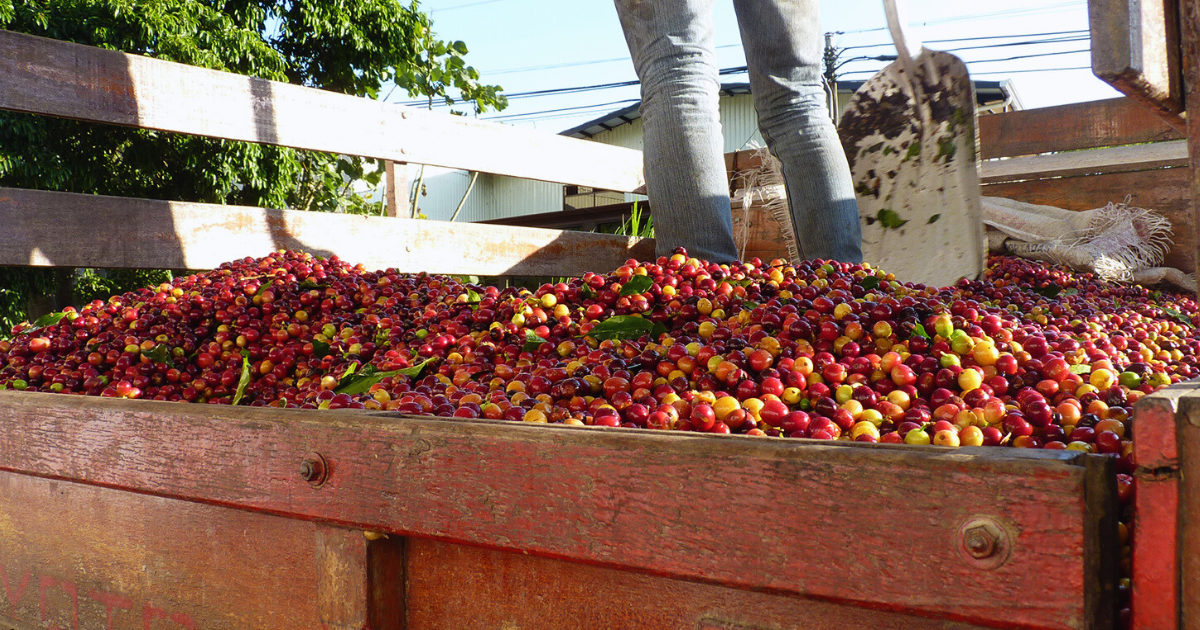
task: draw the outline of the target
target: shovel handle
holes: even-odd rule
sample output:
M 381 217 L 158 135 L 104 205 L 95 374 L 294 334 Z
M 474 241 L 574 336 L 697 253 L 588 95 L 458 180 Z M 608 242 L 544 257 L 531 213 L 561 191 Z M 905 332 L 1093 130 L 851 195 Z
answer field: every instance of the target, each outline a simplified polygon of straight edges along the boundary
M 908 31 L 902 18 L 905 8 L 903 0 L 883 0 L 883 4 L 888 27 L 899 57 L 906 67 L 912 67 L 914 58 L 918 56 L 922 48 L 922 43 L 918 38 L 912 37 Z

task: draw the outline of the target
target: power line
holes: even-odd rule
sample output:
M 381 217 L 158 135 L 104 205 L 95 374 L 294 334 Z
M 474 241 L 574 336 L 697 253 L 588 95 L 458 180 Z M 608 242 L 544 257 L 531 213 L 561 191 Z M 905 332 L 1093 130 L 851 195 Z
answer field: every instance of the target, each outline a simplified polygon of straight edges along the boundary
M 1028 69 L 985 71 L 972 73 L 977 75 L 984 74 L 1010 74 L 1021 73 L 1044 72 L 1091 70 L 1091 66 L 1078 66 L 1080 67 Z
M 479 0 L 479 1 L 439 8 L 433 8 L 429 9 L 429 13 L 455 10 L 500 2 L 504 1 L 506 0 Z
M 576 106 L 522 113 L 493 116 L 482 118 L 484 120 L 500 120 L 513 119 L 544 114 L 583 110 L 617 106 L 618 105 L 627 105 L 638 102 L 641 99 L 624 99 L 624 100 L 588 105 Z
M 527 122 L 534 120 L 550 120 L 573 117 L 587 110 L 604 108 L 635 103 L 640 99 L 626 99 L 619 101 L 590 105 L 543 110 L 518 114 L 485 117 L 483 120 L 512 120 L 523 119 Z M 1022 69 L 984 71 L 972 72 L 971 75 L 1004 75 L 1024 73 L 1092 70 L 1090 66 L 1078 66 L 1076 67 L 1036 68 Z M 878 70 L 857 70 L 845 74 L 859 74 L 874 73 Z
M 504 95 L 510 100 L 547 96 L 572 94 L 616 88 L 631 87 L 640 85 L 640 81 L 636 80 L 560 88 L 555 88 L 508 94 Z M 1069 54 L 1076 54 L 1090 52 L 1086 50 L 1061 51 L 1014 56 L 1007 58 L 964 61 L 968 64 L 975 64 L 1001 62 Z M 739 74 L 748 72 L 748 66 L 740 66 L 719 69 L 719 75 L 724 76 Z M 426 105 L 428 101 L 414 101 L 399 103 L 407 106 Z M 875 71 L 859 70 L 845 72 L 844 74 L 851 74 Z M 860 60 L 888 60 L 877 58 L 865 57 Z M 444 103 L 435 103 L 435 106 L 440 106 Z
M 954 43 L 972 41 L 1004 39 L 1060 36 L 1070 36 L 1086 34 L 1090 31 L 1081 29 L 1079 30 L 1039 33 L 985 36 L 943 39 L 938 39 L 924 40 L 928 43 Z M 847 46 L 839 49 L 842 50 L 847 50 L 878 47 L 893 46 L 893 42 L 889 41 L 875 44 Z
M 1058 43 L 1064 43 L 1090 40 L 1090 35 L 1084 31 L 1078 34 L 1039 39 L 1029 39 L 1018 41 L 1001 43 L 985 44 L 974 46 L 964 46 L 942 49 L 949 52 L 968 50 L 1035 45 L 1050 45 Z M 856 50 L 894 46 L 891 42 L 882 44 L 851 46 L 838 49 L 840 51 Z M 955 40 L 926 40 L 923 44 L 953 43 L 977 40 L 975 38 L 962 38 Z M 989 38 L 978 38 L 978 40 L 991 39 Z
M 1062 51 L 1021 55 L 998 59 L 963 60 L 967 65 L 976 64 L 1000 62 L 1012 61 L 1024 59 L 1054 56 L 1072 54 L 1088 53 L 1091 51 L 1086 49 L 1082 50 Z M 851 70 L 842 74 L 854 74 L 868 72 L 874 72 L 866 70 Z
M 1086 4 L 1086 2 L 1075 1 L 1025 9 L 1015 9 L 983 14 L 958 16 L 916 23 L 920 25 L 930 25 L 989 18 L 1002 17 L 1009 17 L 1049 12 L 1056 12 L 1067 8 L 1071 8 Z M 879 27 L 877 28 L 842 31 L 847 34 L 852 34 L 881 31 L 886 31 L 888 27 Z
M 630 56 L 621 56 L 623 57 L 594 60 L 577 61 L 564 63 L 522 67 L 498 70 L 494 71 L 481 71 L 481 74 L 486 74 L 490 76 L 536 71 L 594 65 L 624 61 L 630 61 Z M 725 49 L 729 48 L 740 47 L 740 43 L 715 46 L 718 49 Z

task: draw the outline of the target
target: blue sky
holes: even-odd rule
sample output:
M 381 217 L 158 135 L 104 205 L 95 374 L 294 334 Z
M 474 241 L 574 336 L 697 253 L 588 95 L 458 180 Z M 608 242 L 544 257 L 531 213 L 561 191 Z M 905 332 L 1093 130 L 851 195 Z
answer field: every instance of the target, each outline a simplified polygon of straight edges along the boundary
M 481 117 L 553 132 L 569 128 L 637 100 L 637 87 L 611 88 L 557 95 L 516 97 L 521 93 L 631 81 L 636 78 L 611 0 L 427 0 L 419 6 L 431 14 L 435 31 L 440 38 L 465 40 L 470 50 L 466 60 L 480 71 L 483 81 L 502 85 L 510 96 L 510 107 L 501 114 L 489 113 Z M 1087 1 L 1012 0 L 1004 3 L 976 3 L 959 0 L 910 0 L 906 5 L 910 29 L 932 49 L 951 50 L 966 61 L 975 79 L 1012 81 L 1027 108 L 1115 97 L 1119 94 L 1092 76 L 1089 69 Z M 836 31 L 835 46 L 847 48 L 840 59 L 893 54 L 879 0 L 820 0 L 822 31 Z M 722 69 L 745 65 L 731 0 L 716 0 L 718 60 Z M 846 79 L 864 79 L 887 62 L 860 59 L 848 62 L 839 70 Z M 396 92 L 389 101 L 408 102 L 407 96 Z M 745 74 L 725 77 L 729 82 L 746 81 Z

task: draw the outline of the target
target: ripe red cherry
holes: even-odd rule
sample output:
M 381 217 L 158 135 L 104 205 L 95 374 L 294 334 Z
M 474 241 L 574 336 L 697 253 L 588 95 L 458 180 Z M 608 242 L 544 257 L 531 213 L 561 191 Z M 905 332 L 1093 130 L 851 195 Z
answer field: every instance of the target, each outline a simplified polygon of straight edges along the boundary
M 778 400 L 771 399 L 765 402 L 759 413 L 760 419 L 766 424 L 773 427 L 781 427 L 784 417 L 789 414 L 789 409 L 785 404 Z
M 715 412 L 709 404 L 703 404 L 693 405 L 689 418 L 696 430 L 701 431 L 708 431 L 717 423 Z

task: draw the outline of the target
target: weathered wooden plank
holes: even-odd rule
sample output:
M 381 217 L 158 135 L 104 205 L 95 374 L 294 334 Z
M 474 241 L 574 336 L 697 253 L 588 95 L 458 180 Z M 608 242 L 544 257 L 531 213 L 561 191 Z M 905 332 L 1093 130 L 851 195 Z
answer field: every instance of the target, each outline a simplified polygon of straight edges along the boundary
M 1195 271 L 1194 255 L 1197 241 L 1193 219 L 1190 186 L 1191 174 L 1189 168 L 1173 168 L 1151 171 L 1131 172 L 1008 183 L 985 184 L 981 190 L 984 195 L 995 196 L 1074 210 L 1083 210 L 1102 207 L 1111 202 L 1122 202 L 1128 195 L 1130 205 L 1158 210 L 1173 224 L 1173 245 L 1164 262 L 1168 266 L 1179 268 L 1189 273 Z
M 764 203 L 758 200 L 747 208 L 743 207 L 741 199 L 735 199 L 731 210 L 734 239 L 741 259 L 746 260 L 757 257 L 764 261 L 769 261 L 776 258 L 789 258 L 787 244 L 780 231 L 781 225 L 774 215 L 764 207 Z
M 1180 509 L 1180 481 L 1177 419 L 1182 418 L 1184 401 L 1195 397 L 1199 390 L 1197 383 L 1180 383 L 1140 400 L 1136 408 L 1136 435 L 1134 458 L 1138 465 L 1135 475 L 1136 490 L 1132 526 L 1132 630 L 1175 630 L 1179 629 Z
M 981 159 L 1030 155 L 1055 151 L 1063 151 L 1178 139 L 1184 136 L 1146 108 L 1128 98 L 1113 99 L 1018 111 L 977 117 Z
M 1179 544 L 1177 524 L 1179 501 L 1179 480 L 1177 475 L 1166 474 L 1156 475 L 1144 471 L 1136 475 L 1137 490 L 1133 522 L 1131 626 L 1132 630 L 1177 630 L 1179 626 Z
M 1089 5 L 1091 52 L 1093 74 L 1128 96 L 1156 112 L 1176 128 L 1184 129 L 1184 122 L 1180 115 L 1184 109 L 1179 40 L 1178 2 L 1174 0 L 1090 0 Z
M 395 105 L 372 100 L 0 30 L 0 108 L 121 125 L 454 168 L 632 192 L 644 183 L 640 151 Z
M 310 522 L 0 471 L 0 617 L 0 626 L 9 621 L 18 627 L 105 628 L 112 630 L 191 628 L 240 630 L 244 628 L 324 628 L 348 630 L 366 627 L 367 620 L 392 621 L 369 627 L 396 630 L 396 611 L 403 611 L 402 593 L 392 582 L 384 605 L 380 580 L 369 581 L 369 571 L 403 577 L 403 566 L 393 558 L 403 545 L 399 540 L 366 541 L 361 531 L 328 527 Z
M 1187 420 L 1177 422 L 1179 452 L 1181 461 L 1179 497 L 1180 618 L 1182 630 L 1200 630 L 1200 407 L 1195 398 L 1186 397 L 1182 417 Z M 1190 174 L 1190 189 L 1194 213 L 1200 208 L 1200 0 L 1179 0 L 1179 17 L 1189 149 L 1191 159 Z M 1200 217 L 1193 215 L 1193 227 L 1200 234 Z M 1197 251 L 1194 243 L 1191 251 Z
M 748 630 L 766 628 L 781 630 L 840 630 L 870 628 L 877 630 L 965 630 L 979 626 L 803 599 L 671 579 L 524 555 L 414 538 L 409 558 L 410 630 L 453 628 L 457 630 L 493 630 L 499 628 L 520 628 L 524 630 L 681 630 Z M 899 590 L 919 590 L 921 585 L 901 580 L 894 586 Z
M 391 217 L 410 216 L 408 197 L 409 184 L 406 163 L 400 163 L 398 170 L 396 161 L 386 160 L 385 168 L 386 185 L 384 195 L 385 215 Z M 402 215 L 401 207 L 405 208 Z
M 1082 464 L 1091 456 L 1066 453 L 815 444 L 792 441 L 480 422 L 395 418 L 343 412 L 228 408 L 0 391 L 0 470 L 9 470 L 383 531 L 517 551 L 741 588 L 793 594 L 875 608 L 945 616 L 969 622 L 1037 628 L 1109 628 L 1112 618 L 1087 618 L 1098 592 L 1087 573 L 1097 560 L 1084 558 L 1087 551 L 1117 551 L 1089 505 L 1106 492 Z M 981 519 L 995 524 L 998 554 L 977 562 L 962 548 L 969 524 Z M 323 486 L 314 489 L 297 471 L 308 452 L 321 453 L 331 470 Z
M 1174 140 L 1150 144 L 1121 146 L 1079 151 L 1067 151 L 1051 154 L 985 161 L 980 163 L 980 178 L 982 182 L 998 182 L 1114 172 L 1148 170 L 1188 165 L 1187 140 Z
M 1137 428 L 1137 439 L 1134 443 L 1134 457 L 1139 466 L 1151 470 L 1177 467 L 1179 462 L 1176 432 L 1176 419 L 1182 397 L 1196 392 L 1196 384 L 1184 382 L 1170 386 L 1140 400 L 1136 408 Z
M 1200 396 L 1194 394 L 1183 397 L 1177 425 L 1180 460 L 1178 495 L 1178 564 L 1179 603 L 1178 612 L 1181 630 L 1200 630 L 1200 525 L 1200 468 Z
M 1119 527 L 1120 507 L 1117 495 L 1116 461 L 1109 457 L 1087 457 L 1083 463 L 1086 468 L 1085 498 L 1087 505 L 1087 519 L 1084 525 L 1085 618 L 1093 621 L 1096 626 L 1110 625 L 1115 623 L 1118 614 L 1117 587 L 1120 571 L 1120 551 L 1114 544 L 1119 538 Z
M 279 249 L 297 249 L 325 256 L 334 254 L 370 269 L 396 268 L 412 272 L 494 275 L 560 276 L 615 269 L 630 258 L 654 259 L 654 240 L 611 235 L 461 223 L 133 199 L 6 188 L 0 188 L 0 265 L 131 268 L 206 269 L 247 256 L 260 256 Z

